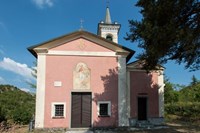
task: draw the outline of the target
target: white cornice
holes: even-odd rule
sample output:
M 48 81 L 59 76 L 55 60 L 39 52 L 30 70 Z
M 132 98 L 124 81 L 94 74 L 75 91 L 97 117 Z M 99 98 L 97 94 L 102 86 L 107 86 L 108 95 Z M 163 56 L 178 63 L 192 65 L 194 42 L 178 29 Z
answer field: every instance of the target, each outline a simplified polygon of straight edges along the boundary
M 93 52 L 79 51 L 61 51 L 49 50 L 47 54 L 48 55 L 58 55 L 73 56 L 100 56 L 113 57 L 117 57 L 116 52 Z
M 47 53 L 49 51 L 45 48 L 35 48 L 34 51 L 39 54 L 42 53 Z

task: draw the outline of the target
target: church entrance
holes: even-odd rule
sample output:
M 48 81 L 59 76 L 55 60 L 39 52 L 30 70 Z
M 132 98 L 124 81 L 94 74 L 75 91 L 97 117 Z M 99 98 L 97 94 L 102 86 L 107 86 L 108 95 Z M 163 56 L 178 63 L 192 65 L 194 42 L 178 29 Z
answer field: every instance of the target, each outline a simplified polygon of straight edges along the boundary
M 72 102 L 71 109 L 72 107 L 71 112 L 71 127 L 74 128 L 91 127 L 91 103 L 92 105 L 91 98 L 92 100 L 91 93 L 89 92 L 72 92 Z
M 147 97 L 138 97 L 138 120 L 147 120 Z

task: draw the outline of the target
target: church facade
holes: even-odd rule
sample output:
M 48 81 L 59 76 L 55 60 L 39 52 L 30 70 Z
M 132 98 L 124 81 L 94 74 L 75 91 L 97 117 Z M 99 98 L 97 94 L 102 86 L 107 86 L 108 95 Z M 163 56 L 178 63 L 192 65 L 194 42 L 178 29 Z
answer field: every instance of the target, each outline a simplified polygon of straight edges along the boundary
M 147 121 L 153 124 L 159 124 L 163 121 L 164 113 L 164 96 L 163 67 L 159 67 L 158 70 L 152 71 L 149 73 L 142 69 L 143 61 L 135 61 L 127 64 L 135 52 L 128 48 L 122 46 L 118 44 L 118 33 L 121 25 L 117 23 L 112 23 L 110 15 L 109 8 L 106 8 L 106 19 L 98 24 L 98 35 L 82 30 L 71 33 L 34 46 L 27 48 L 37 59 L 37 79 L 36 102 L 35 124 L 35 128 L 81 128 L 104 127 L 134 126 L 140 121 Z

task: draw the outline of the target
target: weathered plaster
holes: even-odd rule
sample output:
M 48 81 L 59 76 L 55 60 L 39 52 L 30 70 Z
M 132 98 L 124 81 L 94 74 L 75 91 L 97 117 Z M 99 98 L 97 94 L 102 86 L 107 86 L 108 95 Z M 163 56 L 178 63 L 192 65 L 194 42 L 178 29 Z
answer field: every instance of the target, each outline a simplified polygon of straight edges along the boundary
M 119 74 L 118 79 L 118 98 L 119 98 L 118 103 L 118 107 L 119 115 L 118 113 L 119 121 L 119 126 L 128 126 L 127 109 L 127 91 L 126 74 L 126 58 L 122 56 L 119 56 L 118 59 L 118 76 Z

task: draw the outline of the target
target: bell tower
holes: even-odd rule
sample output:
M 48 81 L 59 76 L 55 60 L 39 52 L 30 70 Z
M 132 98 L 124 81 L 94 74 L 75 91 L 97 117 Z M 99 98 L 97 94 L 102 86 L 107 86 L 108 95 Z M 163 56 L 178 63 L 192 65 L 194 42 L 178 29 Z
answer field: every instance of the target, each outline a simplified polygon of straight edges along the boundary
M 98 22 L 98 30 L 97 34 L 102 37 L 108 40 L 112 41 L 116 43 L 118 43 L 118 35 L 121 25 L 116 22 L 112 23 L 111 18 L 109 7 L 107 5 L 106 12 L 105 20 L 100 22 L 99 24 Z

